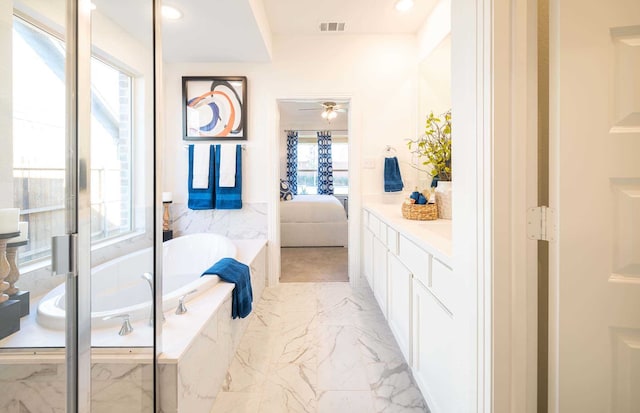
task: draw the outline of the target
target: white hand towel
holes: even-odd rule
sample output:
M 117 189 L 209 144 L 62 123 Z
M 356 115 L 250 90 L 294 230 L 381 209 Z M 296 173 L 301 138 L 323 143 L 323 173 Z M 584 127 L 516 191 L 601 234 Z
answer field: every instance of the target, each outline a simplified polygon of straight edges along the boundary
M 210 152 L 210 145 L 196 144 L 193 151 L 193 174 L 192 187 L 195 189 L 207 189 L 209 186 L 209 168 L 211 167 Z
M 221 151 L 220 156 L 220 166 L 219 187 L 235 187 L 236 185 L 235 179 L 236 173 L 236 145 L 232 144 L 223 144 L 219 146 Z

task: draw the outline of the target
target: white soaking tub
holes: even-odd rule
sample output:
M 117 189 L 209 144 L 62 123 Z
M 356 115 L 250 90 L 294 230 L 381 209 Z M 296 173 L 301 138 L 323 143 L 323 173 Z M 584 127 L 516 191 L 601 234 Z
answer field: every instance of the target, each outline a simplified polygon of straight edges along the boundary
M 149 317 L 151 306 L 151 291 L 147 282 L 143 277 L 144 272 L 153 273 L 153 248 L 147 248 L 107 262 L 92 269 L 92 311 L 91 320 L 93 329 L 121 323 L 121 319 L 104 320 L 105 317 L 128 314 L 132 322 Z M 203 272 L 219 260 L 226 257 L 236 258 L 237 254 L 236 248 L 232 241 L 220 234 L 189 234 L 163 243 L 163 312 L 175 308 L 180 297 L 195 289 L 198 291 L 188 296 L 192 298 L 215 286 L 219 280 L 218 276 L 210 276 L 200 277 Z M 38 304 L 37 320 L 40 325 L 53 329 L 65 329 L 65 285 L 61 284 L 45 295 Z

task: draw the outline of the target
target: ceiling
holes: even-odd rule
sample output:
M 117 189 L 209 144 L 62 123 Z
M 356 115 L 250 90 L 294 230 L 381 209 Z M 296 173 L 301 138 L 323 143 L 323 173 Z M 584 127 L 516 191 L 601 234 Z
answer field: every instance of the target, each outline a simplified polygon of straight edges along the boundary
M 279 101 L 278 104 L 280 115 L 280 124 L 286 128 L 297 129 L 308 129 L 312 130 L 331 129 L 347 130 L 348 128 L 348 101 L 331 99 L 321 99 L 319 100 L 293 100 Z M 334 101 L 342 108 L 347 109 L 345 112 L 338 112 L 338 116 L 330 122 L 320 117 L 323 110 L 322 102 L 329 100 Z
M 438 0 L 415 0 L 414 8 L 407 12 L 399 12 L 394 8 L 396 0 L 263 0 L 266 12 L 272 32 L 276 34 L 320 34 L 319 28 L 320 22 L 345 22 L 345 34 L 378 34 L 401 33 L 415 33 L 422 25 L 430 12 L 436 4 Z
M 352 34 L 404 34 L 417 32 L 438 0 L 416 0 L 413 10 L 402 13 L 394 9 L 395 0 L 164 0 L 163 4 L 174 6 L 182 12 L 183 16 L 180 20 L 163 20 L 162 31 L 163 57 L 166 62 L 268 62 L 270 58 L 271 35 L 311 35 L 340 36 Z M 145 45 L 151 41 L 151 21 L 150 4 L 149 0 L 92 0 L 97 6 L 97 10 L 122 27 Z M 319 32 L 320 22 L 345 22 L 345 32 Z

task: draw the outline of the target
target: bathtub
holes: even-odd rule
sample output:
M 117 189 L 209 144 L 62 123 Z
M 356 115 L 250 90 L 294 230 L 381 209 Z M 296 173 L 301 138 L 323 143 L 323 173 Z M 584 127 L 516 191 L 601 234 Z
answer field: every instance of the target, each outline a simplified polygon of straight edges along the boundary
M 92 297 L 92 309 L 91 320 L 93 329 L 119 324 L 123 321 L 115 319 L 104 320 L 105 317 L 128 314 L 131 321 L 141 320 L 149 317 L 151 306 L 151 291 L 147 282 L 142 276 L 146 272 L 153 273 L 153 248 L 148 248 L 115 259 L 93 268 L 91 281 Z M 215 275 L 200 277 L 202 273 L 221 258 L 237 256 L 236 246 L 228 238 L 215 234 L 192 234 L 173 239 L 163 244 L 163 311 L 175 309 L 180 297 L 195 289 L 195 293 L 188 295 L 191 299 L 203 293 L 218 283 L 219 277 Z M 48 292 L 40 301 L 37 310 L 37 322 L 43 327 L 60 330 L 65 329 L 65 285 L 63 284 Z

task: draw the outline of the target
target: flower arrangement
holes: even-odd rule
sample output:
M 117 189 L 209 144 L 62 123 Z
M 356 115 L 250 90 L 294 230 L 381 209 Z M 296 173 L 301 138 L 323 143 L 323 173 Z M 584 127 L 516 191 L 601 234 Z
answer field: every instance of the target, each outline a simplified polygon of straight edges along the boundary
M 452 177 L 451 170 L 451 109 L 437 117 L 431 112 L 427 118 L 424 136 L 414 140 L 409 139 L 407 144 L 409 150 L 420 158 L 424 158 L 422 165 L 431 165 L 432 168 L 430 173 L 433 177 L 437 176 L 439 181 L 451 181 Z

